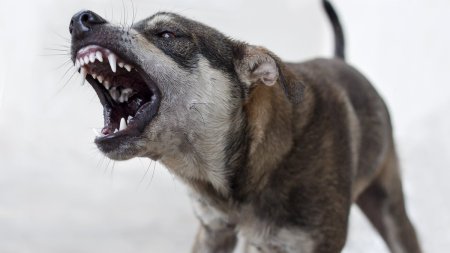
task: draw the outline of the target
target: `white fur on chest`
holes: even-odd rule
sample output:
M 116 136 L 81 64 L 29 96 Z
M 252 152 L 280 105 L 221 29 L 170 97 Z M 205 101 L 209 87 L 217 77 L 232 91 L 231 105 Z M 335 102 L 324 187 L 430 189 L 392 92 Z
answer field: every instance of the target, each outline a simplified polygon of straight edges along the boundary
M 250 245 L 250 249 L 253 248 L 259 249 L 261 253 L 312 253 L 314 249 L 315 244 L 311 236 L 306 232 L 298 228 L 284 228 L 270 227 L 266 225 L 258 224 L 248 224 L 246 221 L 246 225 L 239 226 L 239 232 L 243 238 L 245 238 Z
M 270 225 L 270 221 L 261 221 L 255 218 L 250 208 L 244 208 L 238 211 L 232 211 L 232 214 L 225 213 L 211 206 L 204 200 L 195 196 L 192 196 L 194 211 L 197 217 L 203 225 L 213 230 L 220 230 L 234 225 L 237 233 L 239 233 L 241 238 L 245 239 L 249 245 L 248 252 L 275 253 L 312 253 L 314 249 L 315 245 L 314 241 L 308 233 L 298 228 L 293 228 L 275 227 Z

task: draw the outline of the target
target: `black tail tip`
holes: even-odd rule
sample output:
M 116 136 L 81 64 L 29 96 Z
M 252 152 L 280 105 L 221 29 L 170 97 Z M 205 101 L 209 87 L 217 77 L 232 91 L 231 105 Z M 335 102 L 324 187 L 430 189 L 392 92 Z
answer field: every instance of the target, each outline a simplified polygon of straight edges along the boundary
M 322 0 L 322 3 L 325 10 L 333 28 L 335 40 L 335 57 L 345 60 L 345 41 L 344 34 L 340 21 L 336 12 L 332 4 L 327 0 Z

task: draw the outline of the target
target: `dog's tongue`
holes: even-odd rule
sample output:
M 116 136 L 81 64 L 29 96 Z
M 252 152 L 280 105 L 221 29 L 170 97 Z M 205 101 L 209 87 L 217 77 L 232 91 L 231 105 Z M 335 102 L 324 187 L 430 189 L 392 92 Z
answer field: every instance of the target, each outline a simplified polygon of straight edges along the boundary
M 101 134 L 106 135 L 104 136 L 109 135 L 115 133 L 115 132 L 116 131 L 111 128 L 107 126 L 106 126 L 101 130 Z

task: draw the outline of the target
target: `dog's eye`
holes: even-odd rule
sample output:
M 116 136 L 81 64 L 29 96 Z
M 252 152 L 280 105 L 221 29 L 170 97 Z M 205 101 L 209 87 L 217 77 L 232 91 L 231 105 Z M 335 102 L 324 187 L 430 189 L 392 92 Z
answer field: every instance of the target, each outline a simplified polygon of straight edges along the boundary
M 176 35 L 172 32 L 168 31 L 164 31 L 160 33 L 159 32 L 158 36 L 165 39 L 171 39 L 176 37 Z

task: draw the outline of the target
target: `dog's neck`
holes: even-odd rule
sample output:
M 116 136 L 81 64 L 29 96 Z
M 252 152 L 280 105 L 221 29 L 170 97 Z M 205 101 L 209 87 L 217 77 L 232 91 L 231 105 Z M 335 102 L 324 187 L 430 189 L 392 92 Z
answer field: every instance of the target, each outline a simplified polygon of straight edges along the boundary
M 250 194 L 256 194 L 265 187 L 273 171 L 278 168 L 283 159 L 291 149 L 293 145 L 292 114 L 292 104 L 286 96 L 280 85 L 277 84 L 273 86 L 259 85 L 252 88 L 249 96 L 238 114 L 244 113 L 246 117 L 239 115 L 234 115 L 238 118 L 247 118 L 247 128 L 243 129 L 244 122 L 236 122 L 237 125 L 236 130 L 241 132 L 242 138 L 234 149 L 234 154 L 227 154 L 231 157 L 229 164 L 225 165 L 227 178 L 222 179 L 229 185 L 218 188 L 216 183 L 206 181 L 200 178 L 184 177 L 182 173 L 176 173 L 196 192 L 219 204 L 224 204 L 229 201 L 239 201 L 251 197 Z M 170 168 L 172 164 L 165 164 Z M 204 168 L 210 170 L 215 168 Z M 174 161 L 179 159 L 170 159 Z
M 248 124 L 250 139 L 248 150 L 248 157 L 247 161 L 245 181 L 244 194 L 254 193 L 264 189 L 273 170 L 277 169 L 285 156 L 291 149 L 293 144 L 292 115 L 292 104 L 285 95 L 279 84 L 273 86 L 259 85 L 253 88 L 251 92 L 248 100 L 244 107 L 248 120 Z
M 231 193 L 238 199 L 244 199 L 256 194 L 265 188 L 273 171 L 279 167 L 285 156 L 289 153 L 293 146 L 293 142 L 292 115 L 293 111 L 292 104 L 281 87 L 278 83 L 274 86 L 258 85 L 253 87 L 247 100 L 244 106 L 244 111 L 247 117 L 248 140 L 246 165 L 235 172 L 236 187 L 231 189 L 237 192 Z

